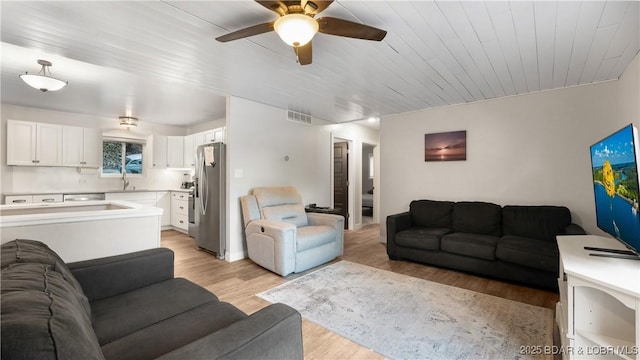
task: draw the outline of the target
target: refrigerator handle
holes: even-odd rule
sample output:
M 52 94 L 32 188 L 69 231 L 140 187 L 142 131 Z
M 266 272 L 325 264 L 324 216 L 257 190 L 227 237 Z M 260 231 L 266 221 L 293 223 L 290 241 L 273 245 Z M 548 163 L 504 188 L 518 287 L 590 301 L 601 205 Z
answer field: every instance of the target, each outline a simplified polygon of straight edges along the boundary
M 200 170 L 199 179 L 199 186 L 201 186 L 200 199 L 199 197 L 200 204 L 201 214 L 205 216 L 207 209 L 208 187 L 208 179 L 206 173 L 206 163 L 205 156 L 202 156 L 199 160 L 199 166 L 200 164 L 199 172 Z

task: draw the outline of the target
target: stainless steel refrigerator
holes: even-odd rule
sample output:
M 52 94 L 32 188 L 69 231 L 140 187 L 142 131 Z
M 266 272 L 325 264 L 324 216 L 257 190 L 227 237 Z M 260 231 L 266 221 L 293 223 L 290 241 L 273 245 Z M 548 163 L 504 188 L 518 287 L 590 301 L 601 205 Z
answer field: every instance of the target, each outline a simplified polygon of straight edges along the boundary
M 193 222 L 190 227 L 189 235 L 193 236 L 198 247 L 213 253 L 220 259 L 224 258 L 226 247 L 225 214 L 225 143 L 217 142 L 198 146 L 196 153 L 196 163 L 193 198 Z

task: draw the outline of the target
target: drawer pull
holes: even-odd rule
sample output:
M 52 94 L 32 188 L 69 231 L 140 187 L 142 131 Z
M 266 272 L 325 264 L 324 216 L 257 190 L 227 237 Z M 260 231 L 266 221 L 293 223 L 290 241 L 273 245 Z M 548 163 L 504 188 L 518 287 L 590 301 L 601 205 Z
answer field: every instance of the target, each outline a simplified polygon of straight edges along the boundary
M 51 198 L 45 198 L 47 199 L 43 199 L 40 201 L 45 202 L 55 202 L 55 199 Z
M 17 200 L 13 200 L 12 203 L 26 203 L 26 200 L 24 199 L 21 199 Z
M 184 207 L 182 206 L 180 206 L 180 209 L 184 209 Z
M 182 224 L 185 222 L 182 220 L 178 221 Z

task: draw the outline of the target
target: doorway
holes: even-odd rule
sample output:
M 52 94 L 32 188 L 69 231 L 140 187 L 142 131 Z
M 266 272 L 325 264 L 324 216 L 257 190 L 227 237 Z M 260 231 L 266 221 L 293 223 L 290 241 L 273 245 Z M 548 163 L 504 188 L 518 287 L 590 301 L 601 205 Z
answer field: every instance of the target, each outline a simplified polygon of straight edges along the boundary
M 374 151 L 375 145 L 364 143 L 362 143 L 362 161 L 361 159 L 362 169 L 361 173 L 362 177 L 361 183 L 362 185 L 361 220 L 361 225 L 363 226 L 374 223 L 374 194 L 375 190 L 374 181 L 375 164 L 374 157 Z
M 349 180 L 349 146 L 348 142 L 342 141 L 333 143 L 333 180 L 334 185 L 333 198 L 333 206 L 339 214 L 344 216 L 345 220 L 344 227 L 348 230 L 349 216 Z

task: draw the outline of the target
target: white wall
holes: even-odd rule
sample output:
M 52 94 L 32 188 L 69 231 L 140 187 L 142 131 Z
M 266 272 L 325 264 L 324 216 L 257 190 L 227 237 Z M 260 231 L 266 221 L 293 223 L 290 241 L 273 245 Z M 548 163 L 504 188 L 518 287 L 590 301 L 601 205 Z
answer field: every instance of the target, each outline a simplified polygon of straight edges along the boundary
M 408 210 L 409 202 L 416 199 L 487 201 L 502 204 L 538 204 L 563 205 L 571 209 L 574 222 L 583 225 L 589 233 L 603 234 L 596 226 L 591 174 L 589 146 L 598 140 L 632 122 L 640 127 L 639 61 L 637 57 L 619 80 L 597 84 L 502 98 L 462 105 L 445 107 L 396 115 L 382 118 L 380 130 L 381 170 L 381 217 Z M 467 160 L 452 162 L 424 162 L 424 133 L 467 130 Z M 381 240 L 386 240 L 384 221 L 381 227 Z
M 1 110 L 0 167 L 1 175 L 0 192 L 5 193 L 49 191 L 57 192 L 74 191 L 102 191 L 110 189 L 121 189 L 122 181 L 118 178 L 101 178 L 97 171 L 82 173 L 77 168 L 59 167 L 40 167 L 6 166 L 6 128 L 8 119 L 58 124 L 103 129 L 103 130 L 120 129 L 117 118 L 107 118 L 83 114 L 54 111 L 6 104 L 1 104 Z M 145 169 L 147 173 L 141 177 L 129 176 L 130 186 L 147 189 L 166 189 L 179 188 L 181 182 L 189 180 L 181 171 L 167 170 Z M 141 120 L 134 131 L 148 139 L 144 155 L 147 159 L 151 158 L 151 148 L 153 141 L 150 134 L 171 135 L 186 135 L 186 129 L 182 127 L 160 125 Z
M 296 186 L 305 203 L 330 204 L 332 200 L 331 186 L 332 176 L 332 136 L 340 136 L 356 141 L 359 148 L 363 138 L 371 137 L 377 142 L 377 131 L 364 129 L 356 125 L 328 125 L 326 121 L 314 119 L 312 126 L 299 124 L 286 120 L 286 110 L 235 97 L 228 97 L 227 102 L 226 130 L 227 148 L 227 248 L 226 260 L 233 261 L 246 257 L 246 251 L 239 197 L 248 194 L 252 188 L 266 186 Z M 289 160 L 284 160 L 287 155 Z

